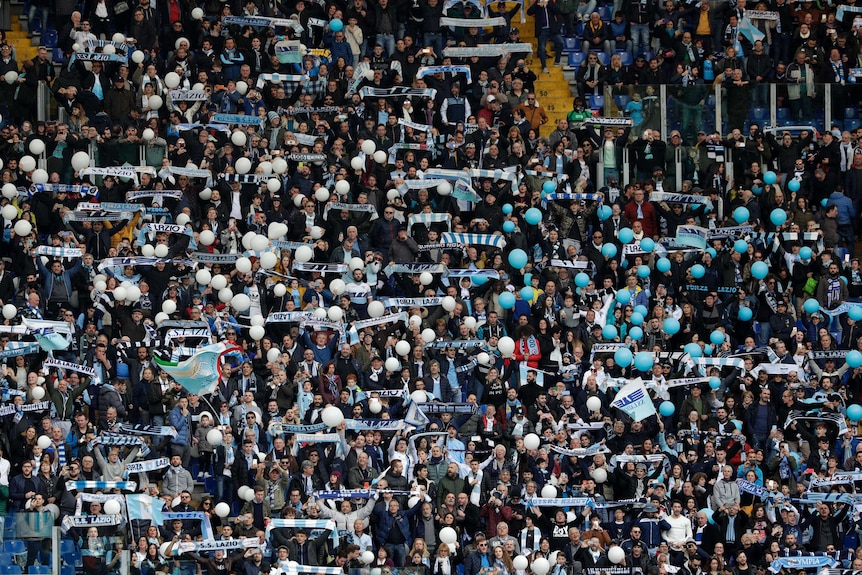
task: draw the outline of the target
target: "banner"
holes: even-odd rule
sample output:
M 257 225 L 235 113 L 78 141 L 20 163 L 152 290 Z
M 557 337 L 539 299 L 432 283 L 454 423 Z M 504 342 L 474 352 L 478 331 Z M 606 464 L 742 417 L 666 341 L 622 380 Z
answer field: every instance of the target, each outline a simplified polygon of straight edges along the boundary
M 433 128 L 433 126 L 418 123 L 407 120 L 403 118 L 398 118 L 398 125 L 408 127 L 418 131 L 423 131 L 430 134 Z
M 304 434 L 311 434 L 326 430 L 326 425 L 322 423 L 305 425 L 301 424 L 271 423 L 268 428 L 268 432 L 272 435 L 293 434 L 301 433 Z
M 618 126 L 629 127 L 633 126 L 633 120 L 630 118 L 598 117 L 588 117 L 582 122 L 586 125 L 607 126 Z
M 439 65 L 437 66 L 424 66 L 420 67 L 416 75 L 417 78 L 423 78 L 428 75 L 432 75 L 438 73 L 465 74 L 466 78 L 467 84 L 472 84 L 472 78 L 470 66 L 462 65 Z M 447 18 L 443 18 L 441 18 L 441 26 L 442 24 L 442 20 L 459 20 L 461 19 Z M 499 20 L 506 21 L 502 18 L 499 18 Z
M 681 225 L 677 227 L 676 238 L 677 243 L 701 250 L 705 250 L 707 246 L 708 229 L 702 227 L 689 225 Z
M 551 259 L 550 262 L 550 267 L 559 267 L 571 269 L 588 269 L 590 265 L 590 261 L 575 261 L 567 260 Z
M 323 274 L 331 273 L 338 274 L 343 274 L 347 272 L 349 268 L 347 264 L 331 263 L 303 262 L 294 261 L 293 264 L 292 269 L 296 271 L 315 272 Z
M 127 63 L 127 59 L 125 55 L 116 53 L 112 54 L 101 52 L 74 52 L 70 60 L 70 64 L 75 61 L 104 62 L 118 62 L 125 65 Z
M 288 161 L 313 163 L 314 162 L 324 162 L 326 159 L 326 155 L 322 154 L 308 153 L 290 153 L 286 158 Z
M 440 17 L 440 26 L 446 26 L 458 28 L 466 28 L 477 27 L 481 28 L 490 27 L 507 26 L 507 20 L 503 17 L 475 18 L 462 18 Z M 420 78 L 424 76 L 416 75 Z
M 643 383 L 641 382 L 631 382 L 620 390 L 611 404 L 611 406 L 621 410 L 632 418 L 636 422 L 641 421 L 656 414 L 655 407 L 651 400 Z
M 469 244 L 487 245 L 498 248 L 504 249 L 506 244 L 504 237 L 501 235 L 486 234 L 470 233 L 463 233 L 445 232 L 441 234 L 441 241 L 445 243 L 457 243 L 466 245 Z
M 19 412 L 23 413 L 26 412 L 31 412 L 46 411 L 50 409 L 51 403 L 50 401 L 42 401 L 29 404 L 24 404 L 18 405 L 14 404 L 6 405 L 0 407 L 0 417 L 15 414 Z
M 533 47 L 531 43 L 508 43 L 506 44 L 483 44 L 472 47 L 448 47 L 443 49 L 443 57 L 460 58 L 470 58 L 474 57 L 485 58 L 492 58 L 514 53 L 533 53 Z
M 205 101 L 210 99 L 204 90 L 174 89 L 169 90 L 169 95 L 172 102 L 181 101 Z
M 129 520 L 147 520 L 151 521 L 158 526 L 162 526 L 165 520 L 162 513 L 162 509 L 164 505 L 163 501 L 159 498 L 155 498 L 145 494 L 128 494 L 126 497 L 126 502 Z
M 419 274 L 425 272 L 433 274 L 440 274 L 445 275 L 448 270 L 447 266 L 437 263 L 398 263 L 394 264 L 390 264 L 384 271 L 389 275 L 393 273 L 414 274 Z
M 472 414 L 479 410 L 479 406 L 472 403 L 452 403 L 430 402 L 423 402 L 418 404 L 421 410 L 427 414 L 439 414 L 443 413 L 462 414 Z
M 74 528 L 82 528 L 94 526 L 99 527 L 115 526 L 120 524 L 121 515 L 89 515 L 83 516 L 71 515 L 67 515 L 62 519 L 61 527 L 64 534 Z
M 686 204 L 697 204 L 701 203 L 705 204 L 710 201 L 707 197 L 690 195 L 690 194 L 666 192 L 660 191 L 652 191 L 649 195 L 649 202 L 663 202 L 671 204 L 675 203 Z
M 233 265 L 240 256 L 240 254 L 222 254 L 202 252 L 194 252 L 191 256 L 194 262 L 206 264 L 216 264 Z
M 371 318 L 354 322 L 352 327 L 357 331 L 373 326 L 400 321 L 407 321 L 406 314 L 402 312 L 402 313 L 389 314 L 376 318 Z
M 136 482 L 132 481 L 104 481 L 84 480 L 82 481 L 72 481 L 66 482 L 67 488 L 79 491 L 90 489 L 99 490 L 112 490 L 117 489 L 129 491 L 136 491 Z
M 447 230 L 451 230 L 451 215 L 448 213 L 434 213 L 428 214 L 424 213 L 412 214 L 408 219 L 407 226 L 408 235 L 412 232 L 412 228 L 414 224 L 423 224 L 430 228 L 431 225 L 437 223 L 445 223 Z
M 708 235 L 708 240 L 721 239 L 748 235 L 754 232 L 753 226 L 732 226 L 728 227 L 710 229 Z
M 394 496 L 402 496 L 409 497 L 420 493 L 407 490 L 378 489 L 342 489 L 340 490 L 324 490 L 314 491 L 312 495 L 317 499 L 329 500 L 348 499 L 368 499 L 373 497 L 375 493 L 384 494 L 390 494 Z
M 822 422 L 834 424 L 838 429 L 838 435 L 840 436 L 849 431 L 846 420 L 843 415 L 839 413 L 819 412 L 812 412 L 804 413 L 797 411 L 789 413 L 785 423 L 785 427 L 789 426 L 796 421 L 806 421 L 814 423 Z
M 816 570 L 825 567 L 833 567 L 838 564 L 838 561 L 831 557 L 823 555 L 817 556 L 800 556 L 780 557 L 774 560 L 770 565 L 769 570 L 774 573 L 780 572 L 782 568 L 786 568 L 798 570 Z
M 385 88 L 366 87 L 360 89 L 360 96 L 363 98 L 398 98 L 411 97 L 428 98 L 432 99 L 436 97 L 436 88 L 425 89 L 401 87 Z
M 85 366 L 75 363 L 51 358 L 47 358 L 42 364 L 42 368 L 57 368 L 66 371 L 74 371 L 89 376 L 91 379 L 97 376 L 95 368 Z
M 590 457 L 599 453 L 611 453 L 612 451 L 603 445 L 597 443 L 587 448 L 573 449 L 566 448 L 558 445 L 552 444 L 548 447 L 553 451 L 560 453 L 566 456 L 581 457 Z
M 250 116 L 238 114 L 228 114 L 222 113 L 220 114 L 215 114 L 211 120 L 213 123 L 224 124 L 230 124 L 246 126 L 250 125 L 259 126 L 263 124 L 263 119 L 256 116 Z
M 48 191 L 55 192 L 64 192 L 85 195 L 89 195 L 93 192 L 99 190 L 96 187 L 88 185 L 51 184 L 35 183 L 31 189 L 40 192 Z
M 267 536 L 269 540 L 269 533 L 271 529 L 280 528 L 290 528 L 312 530 L 310 529 L 323 530 L 331 530 L 334 544 L 337 548 L 338 544 L 338 531 L 335 527 L 335 522 L 331 520 L 299 519 L 292 519 L 270 518 L 269 522 L 266 526 Z M 314 567 L 312 572 L 319 573 L 328 568 L 321 567 Z M 339 574 L 342 570 L 338 568 Z
M 277 323 L 300 322 L 305 319 L 313 317 L 313 313 L 309 311 L 294 311 L 292 312 L 277 312 L 269 314 L 266 319 L 266 323 Z
M 133 167 L 117 166 L 112 167 L 89 167 L 79 171 L 80 176 L 90 175 L 101 176 L 113 176 L 131 179 L 137 184 L 138 182 L 137 170 Z
M 169 458 L 158 458 L 158 459 L 127 463 L 125 465 L 125 469 L 129 474 L 136 473 L 145 473 L 168 467 L 170 464 Z
M 483 347 L 488 343 L 484 340 L 453 340 L 449 341 L 435 341 L 423 344 L 425 349 L 443 349 L 447 348 L 462 349 L 469 349 L 477 347 Z
M 181 190 L 136 190 L 132 191 L 126 192 L 126 201 L 133 201 L 144 198 L 165 198 L 178 199 L 182 198 L 183 194 Z
M 359 431 L 378 430 L 382 432 L 390 432 L 403 431 L 409 427 L 406 421 L 400 420 L 370 419 L 344 419 L 345 429 L 355 431 Z
M 444 298 L 442 297 L 407 298 L 399 298 L 388 297 L 379 299 L 385 307 L 429 307 L 441 305 Z

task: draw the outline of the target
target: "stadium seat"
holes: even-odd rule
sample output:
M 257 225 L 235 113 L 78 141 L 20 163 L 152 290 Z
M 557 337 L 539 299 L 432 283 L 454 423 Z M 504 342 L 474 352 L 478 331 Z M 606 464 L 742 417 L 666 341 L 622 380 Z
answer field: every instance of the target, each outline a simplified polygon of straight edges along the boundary
M 11 554 L 4 553 L 0 553 L 0 566 L 6 565 L 10 565 L 14 564 L 14 559 Z
M 844 115 L 845 119 L 854 119 L 859 117 L 859 110 L 854 107 L 848 107 L 844 109 Z
M 776 116 L 777 120 L 781 121 L 782 120 L 786 120 L 790 118 L 790 112 L 789 108 L 783 107 L 776 109 Z
M 22 571 L 21 567 L 17 565 L 4 565 L 0 567 L 0 575 L 21 575 Z M 45 573 L 50 573 L 50 568 L 49 570 Z
M 616 105 L 620 110 L 624 109 L 631 99 L 628 95 L 614 95 L 613 98 Z
M 612 18 L 612 11 L 611 6 L 605 5 L 598 7 L 596 11 L 599 13 L 600 19 L 604 22 L 609 22 Z
M 604 96 L 598 95 L 589 95 L 589 107 L 593 110 L 602 110 L 604 107 Z
M 60 575 L 75 575 L 76 571 L 75 570 L 75 566 L 73 565 L 63 565 L 62 567 L 61 565 Z
M 623 52 L 617 52 L 621 57 L 621 64 L 624 66 L 630 66 L 633 62 L 632 56 L 631 53 L 625 51 Z
M 850 130 L 854 130 L 861 126 L 862 126 L 862 121 L 858 118 L 854 118 L 845 120 L 844 125 L 844 129 L 849 131 Z
M 77 546 L 75 541 L 71 539 L 61 539 L 60 549 L 61 555 L 65 555 L 65 554 L 77 552 Z
M 568 55 L 568 65 L 571 67 L 576 68 L 580 67 L 581 63 L 585 60 L 586 54 L 582 52 L 570 52 Z
M 594 52 L 598 57 L 599 62 L 604 66 L 608 66 L 610 62 L 610 55 L 607 53 L 603 51 L 596 51 Z
M 13 540 L 4 540 L 4 552 L 10 554 L 22 554 L 27 552 L 26 545 L 24 541 L 20 540 Z
M 58 38 L 58 33 L 54 30 L 49 29 L 43 33 L 41 37 L 41 41 L 42 45 L 46 46 L 50 51 L 57 46 Z
M 751 108 L 751 118 L 756 121 L 761 122 L 769 118 L 768 108 Z
M 564 51 L 568 52 L 575 51 L 580 51 L 581 44 L 577 37 L 564 37 Z
M 28 574 L 37 575 L 50 575 L 51 571 L 51 567 L 48 565 L 32 565 L 28 567 Z

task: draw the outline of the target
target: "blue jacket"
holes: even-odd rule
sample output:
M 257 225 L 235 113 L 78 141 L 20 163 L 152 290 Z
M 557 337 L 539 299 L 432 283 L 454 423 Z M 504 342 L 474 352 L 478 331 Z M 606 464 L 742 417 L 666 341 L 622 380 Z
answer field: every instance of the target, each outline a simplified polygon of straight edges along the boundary
M 43 283 L 43 294 L 45 303 L 49 302 L 55 283 L 55 278 L 53 273 L 45 267 L 40 257 L 37 257 L 36 260 Z M 72 283 L 72 277 L 82 268 L 82 260 L 80 258 L 71 269 L 64 269 L 60 276 L 66 288 L 66 293 L 70 300 L 73 292 Z
M 190 415 L 184 416 L 181 411 L 179 406 L 175 406 L 169 413 L 169 424 L 176 429 L 177 435 L 171 441 L 172 444 L 185 445 L 190 445 Z
M 835 191 L 830 194 L 828 199 L 828 203 L 835 204 L 838 208 L 838 212 L 837 221 L 838 225 L 851 225 L 855 219 L 852 200 L 843 194 L 842 192 Z
M 406 511 L 399 509 L 398 513 L 394 517 L 389 513 L 388 508 L 382 506 L 375 508 L 374 512 L 378 521 L 378 528 L 375 538 L 375 542 L 378 547 L 383 547 L 387 542 L 389 534 L 393 527 L 399 527 L 406 543 L 412 541 L 410 518 L 420 510 L 424 499 L 420 498 L 416 505 Z

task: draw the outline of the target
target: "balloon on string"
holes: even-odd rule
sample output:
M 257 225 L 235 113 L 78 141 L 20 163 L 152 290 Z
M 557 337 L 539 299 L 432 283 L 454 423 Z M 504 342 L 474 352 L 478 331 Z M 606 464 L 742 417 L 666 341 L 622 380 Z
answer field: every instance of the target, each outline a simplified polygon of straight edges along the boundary
M 607 471 L 603 468 L 600 467 L 595 469 L 591 472 L 591 476 L 596 483 L 602 484 L 606 482 L 608 478 Z
M 617 237 L 619 241 L 625 244 L 632 242 L 634 238 L 634 234 L 632 228 L 623 228 L 619 230 Z
M 514 307 L 516 299 L 513 293 L 507 291 L 503 291 L 498 297 L 498 301 L 501 308 L 506 309 L 510 309 Z
M 643 331 L 641 327 L 637 326 L 633 326 L 628 332 L 628 336 L 634 341 L 640 341 L 643 337 Z
M 803 304 L 803 308 L 806 313 L 811 314 L 817 313 L 820 309 L 820 305 L 817 299 L 813 298 L 808 298 Z
M 652 252 L 655 248 L 655 241 L 650 238 L 643 238 L 640 243 L 640 247 L 643 251 L 648 252 Z
M 439 533 L 439 537 L 441 542 L 447 544 L 454 544 L 457 539 L 457 532 L 451 527 L 443 527 Z
M 30 152 L 35 155 L 41 155 L 45 150 L 45 145 L 44 141 L 38 138 L 33 138 L 29 143 L 28 147 Z
M 614 360 L 616 364 L 623 368 L 628 367 L 632 364 L 633 360 L 633 355 L 630 349 L 622 347 L 617 349 L 614 353 Z
M 486 276 L 479 275 L 471 277 L 471 281 L 474 286 L 481 286 L 487 283 L 488 279 Z
M 451 183 L 447 181 L 443 181 L 437 186 L 436 190 L 438 194 L 442 196 L 446 196 L 450 195 L 452 191 L 452 187 Z
M 15 224 L 13 229 L 16 235 L 20 237 L 24 237 L 29 236 L 32 230 L 32 225 L 29 221 L 25 220 L 18 220 Z
M 690 268 L 691 274 L 693 278 L 698 279 L 702 278 L 705 274 L 705 269 L 703 265 L 699 264 L 695 264 Z
M 651 371 L 655 362 L 655 357 L 652 353 L 646 352 L 639 352 L 635 355 L 634 362 L 636 369 L 642 372 L 646 372 Z
M 736 208 L 733 212 L 733 218 L 737 223 L 742 224 L 746 223 L 750 217 L 750 213 L 748 209 L 742 206 Z
M 775 208 L 770 215 L 770 221 L 776 226 L 780 226 L 784 224 L 787 219 L 787 215 L 786 211 L 780 208 Z
M 600 221 L 604 221 L 608 219 L 612 216 L 612 209 L 606 205 L 602 205 L 597 211 L 597 215 Z
M 720 388 L 721 384 L 721 379 L 717 377 L 714 376 L 709 378 L 709 384 L 710 388 L 714 390 Z
M 738 320 L 745 322 L 750 321 L 753 317 L 753 310 L 747 306 L 743 306 L 739 308 L 738 315 Z
M 32 387 L 31 394 L 32 398 L 38 401 L 43 399 L 45 396 L 45 388 L 38 386 Z M 39 380 L 44 379 L 40 377 Z
M 9 200 L 14 200 L 18 195 L 18 191 L 16 186 L 11 183 L 7 183 L 2 186 L 2 196 Z
M 748 248 L 748 244 L 744 239 L 739 239 L 735 241 L 733 246 L 735 251 L 741 254 L 747 253 Z
M 365 551 L 361 554 L 360 558 L 362 563 L 367 565 L 372 563 L 374 559 L 374 553 L 371 551 Z
M 669 417 L 673 415 L 676 409 L 674 403 L 670 401 L 663 401 L 660 405 L 659 410 L 660 414 L 665 417 Z
M 523 571 L 527 569 L 528 565 L 528 558 L 522 555 L 518 555 L 512 559 L 512 563 L 514 568 L 519 571 Z
M 800 181 L 796 179 L 792 179 L 787 183 L 787 187 L 791 192 L 795 192 L 798 191 L 801 187 Z
M 676 319 L 672 317 L 664 318 L 663 328 L 666 333 L 670 335 L 675 335 L 681 329 L 680 322 Z
M 725 333 L 719 330 L 713 330 L 710 335 L 710 340 L 714 345 L 719 346 L 723 344 L 726 338 Z
M 159 110 L 163 105 L 163 99 L 158 95 L 153 95 L 148 97 L 148 107 L 152 110 Z
M 207 443 L 214 447 L 221 445 L 223 439 L 223 435 L 221 431 L 217 429 L 211 429 L 206 436 Z
M 534 207 L 528 209 L 525 214 L 524 218 L 527 223 L 531 225 L 535 225 L 539 224 L 542 220 L 542 214 L 540 210 Z
M 344 414 L 340 409 L 331 405 L 323 409 L 321 416 L 324 424 L 328 427 L 338 427 L 344 420 Z
M 36 169 L 36 160 L 31 156 L 27 155 L 20 158 L 19 163 L 19 167 L 22 171 L 27 172 L 31 172 Z
M 251 163 L 250 158 L 242 157 L 237 159 L 235 163 L 235 171 L 239 174 L 247 174 L 251 169 Z
M 48 449 L 51 445 L 51 438 L 45 435 L 41 435 L 37 440 L 37 444 L 42 450 Z
M 766 263 L 762 261 L 757 261 L 752 264 L 751 268 L 751 272 L 752 276 L 759 280 L 764 279 L 768 275 L 769 271 L 768 267 Z
M 550 570 L 550 564 L 548 560 L 542 557 L 537 557 L 539 558 L 534 559 L 531 566 L 534 575 L 546 575 Z
M 18 211 L 16 207 L 11 204 L 7 204 L 0 210 L 0 214 L 5 220 L 11 221 L 15 219 L 18 215 Z
M 515 231 L 515 225 L 513 221 L 508 220 L 503 223 L 503 224 L 502 228 L 505 233 L 511 233 Z
M 514 268 L 519 270 L 524 268 L 528 262 L 528 257 L 526 253 L 523 249 L 517 248 L 509 252 L 508 258 L 509 264 Z
M 777 176 L 776 173 L 770 170 L 765 173 L 763 179 L 764 183 L 771 185 L 775 184 L 777 180 Z
M 2 309 L 2 313 L 3 317 L 7 319 L 11 319 L 15 318 L 18 312 L 16 306 L 12 304 L 5 304 Z
M 546 485 L 542 487 L 541 494 L 542 498 L 553 498 L 558 495 L 557 488 L 550 484 L 546 484 Z M 589 405 L 590 399 L 594 399 L 598 400 L 598 398 L 591 398 L 586 401 L 589 409 Z M 601 404 L 599 400 L 599 408 Z
M 510 215 L 513 211 L 513 207 L 511 204 L 507 203 L 502 206 L 502 212 L 506 215 Z
M 802 260 L 810 260 L 813 256 L 813 251 L 809 246 L 805 246 L 799 249 L 799 255 Z
M 701 347 L 696 343 L 692 342 L 685 345 L 683 351 L 688 354 L 691 358 L 696 359 L 702 356 L 703 351 Z
M 617 248 L 615 244 L 609 243 L 605 243 L 602 247 L 601 252 L 604 257 L 609 258 L 614 258 L 617 254 Z

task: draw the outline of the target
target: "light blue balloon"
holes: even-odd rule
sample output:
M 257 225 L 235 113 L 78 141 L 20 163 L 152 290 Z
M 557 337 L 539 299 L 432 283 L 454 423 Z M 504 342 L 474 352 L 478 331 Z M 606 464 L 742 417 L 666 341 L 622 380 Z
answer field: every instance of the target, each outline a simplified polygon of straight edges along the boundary
M 514 307 L 516 300 L 514 293 L 507 291 L 505 291 L 500 294 L 498 299 L 500 307 L 504 309 L 510 309 Z
M 643 238 L 640 243 L 640 246 L 642 250 L 649 253 L 653 251 L 655 247 L 655 241 L 650 238 Z
M 854 321 L 858 321 L 862 320 L 862 306 L 852 306 L 848 312 L 848 317 Z
M 481 286 L 488 282 L 488 278 L 486 277 L 481 275 L 477 275 L 475 276 L 471 276 L 471 280 L 474 286 Z
M 852 421 L 859 421 L 862 417 L 862 406 L 856 404 L 852 404 L 847 407 L 846 412 L 848 418 Z
M 628 332 L 628 336 L 634 341 L 640 341 L 643 336 L 643 331 L 641 327 L 637 326 L 633 326 Z
M 752 192 L 753 194 L 758 196 L 762 194 L 763 190 L 764 189 L 759 186 L 755 185 L 752 185 Z
M 642 372 L 646 372 L 651 371 L 655 362 L 655 357 L 652 353 L 646 352 L 639 352 L 635 355 L 634 362 L 635 366 L 638 370 Z
M 639 267 L 638 265 L 637 273 L 638 277 L 642 278 L 646 278 L 650 275 L 651 271 L 649 267 L 646 265 L 640 265 Z
M 528 209 L 525 214 L 524 218 L 527 223 L 531 225 L 535 225 L 539 224 L 542 220 L 542 212 L 537 208 L 533 207 Z
M 532 273 L 527 272 L 523 276 L 525 285 L 528 286 L 532 283 Z
M 764 175 L 763 179 L 764 183 L 768 184 L 769 185 L 775 184 L 777 180 L 777 175 L 772 171 L 767 171 Z
M 709 378 L 709 385 L 711 389 L 715 390 L 719 389 L 721 385 L 721 381 L 720 378 L 714 376 Z
M 631 297 L 631 293 L 627 290 L 620 290 L 616 292 L 615 298 L 618 303 L 625 305 L 630 301 Z
M 769 269 L 766 263 L 762 261 L 757 261 L 752 264 L 751 269 L 751 274 L 757 279 L 761 280 L 765 278 L 769 273 Z
M 714 345 L 719 346 L 723 344 L 725 340 L 725 335 L 722 331 L 718 330 L 713 330 L 710 335 L 710 340 Z
M 674 335 L 678 333 L 681 328 L 680 323 L 677 319 L 670 317 L 664 319 L 663 325 L 663 329 L 667 334 Z
M 705 274 L 705 269 L 703 265 L 699 264 L 694 264 L 690 269 L 693 278 L 698 279 L 702 278 Z
M 549 181 L 544 182 L 542 186 L 542 191 L 546 194 L 550 194 L 556 192 L 557 186 L 555 182 L 551 180 L 547 180 Z
M 733 218 L 737 223 L 742 224 L 746 223 L 750 217 L 750 213 L 748 209 L 742 206 L 735 208 L 733 214 Z
M 612 324 L 608 324 L 603 327 L 602 331 L 602 335 L 604 339 L 611 340 L 615 339 L 618 335 L 618 331 L 616 327 Z
M 329 28 L 333 33 L 341 31 L 343 28 L 343 21 L 337 18 L 333 18 L 329 23 Z
M 800 181 L 796 179 L 792 179 L 787 183 L 787 187 L 790 191 L 795 192 L 799 190 L 801 186 Z
M 649 314 L 648 310 L 646 306 L 642 304 L 636 305 L 633 311 L 640 314 L 642 318 L 644 318 Z
M 801 259 L 806 260 L 810 260 L 813 256 L 813 252 L 811 248 L 806 246 L 800 248 L 799 255 Z
M 614 353 L 614 360 L 616 364 L 623 368 L 628 367 L 632 364 L 633 360 L 633 355 L 629 348 L 622 347 L 617 349 Z
M 770 221 L 776 226 L 780 226 L 786 222 L 787 218 L 787 214 L 784 209 L 776 208 L 770 213 Z
M 609 243 L 605 243 L 602 247 L 602 255 L 608 258 L 612 258 L 616 256 L 617 252 L 617 248 L 615 244 Z
M 509 264 L 514 268 L 519 270 L 524 268 L 528 261 L 528 257 L 525 251 L 519 248 L 516 248 L 509 253 L 508 258 Z
M 714 258 L 717 257 L 717 252 L 712 247 L 708 247 L 706 250 L 706 253 L 710 255 L 710 257 Z
M 671 263 L 669 259 L 665 257 L 661 257 L 663 258 L 658 259 L 656 263 L 656 268 L 659 272 L 664 273 L 670 271 L 671 267 Z
M 513 211 L 513 207 L 511 204 L 507 203 L 502 206 L 502 212 L 506 215 L 510 215 Z
M 663 401 L 660 405 L 659 411 L 661 415 L 665 417 L 669 417 L 673 415 L 676 409 L 674 403 L 670 401 Z
M 745 240 L 739 239 L 734 242 L 734 250 L 739 253 L 742 254 L 746 253 L 748 249 L 748 244 Z
M 753 317 L 753 311 L 750 307 L 744 306 L 739 308 L 738 315 L 738 320 L 745 322 L 750 321 Z
M 598 209 L 597 214 L 600 220 L 600 221 L 604 221 L 608 219 L 612 216 L 612 210 L 610 206 L 604 205 Z
M 709 356 L 713 354 L 713 347 L 708 344 L 704 346 L 703 351 L 704 355 Z
M 520 290 L 520 295 L 522 299 L 528 301 L 532 299 L 535 294 L 535 292 L 532 287 L 526 286 Z
M 634 236 L 633 231 L 629 228 L 623 228 L 619 230 L 617 237 L 619 241 L 625 244 L 629 243 L 633 240 Z
M 634 311 L 630 317 L 630 321 L 633 325 L 637 326 L 638 325 L 642 325 L 644 321 L 644 318 L 642 314 L 636 311 Z
M 849 366 L 854 369 L 862 365 L 862 353 L 856 350 L 851 350 L 846 357 L 846 361 Z
M 825 198 L 821 200 L 821 206 L 825 208 L 828 204 L 828 200 L 829 199 Z
M 704 508 L 699 511 L 699 513 L 703 513 L 707 516 L 709 524 L 714 524 L 713 513 L 715 512 L 710 508 Z
M 575 277 L 575 282 L 577 286 L 582 288 L 586 287 L 589 283 L 590 279 L 589 275 L 583 272 L 579 272 Z
M 702 356 L 702 349 L 699 344 L 693 342 L 685 345 L 684 348 L 684 352 L 688 354 L 691 358 L 696 359 Z
M 514 222 L 508 220 L 503 223 L 502 229 L 503 228 L 504 233 L 510 233 L 514 232 L 515 228 L 515 226 Z
M 817 299 L 813 298 L 808 298 L 803 304 L 803 308 L 806 313 L 811 314 L 817 313 L 820 309 L 820 305 Z
M 629 267 L 629 262 L 627 259 L 623 259 L 620 263 L 621 267 L 625 270 Z

